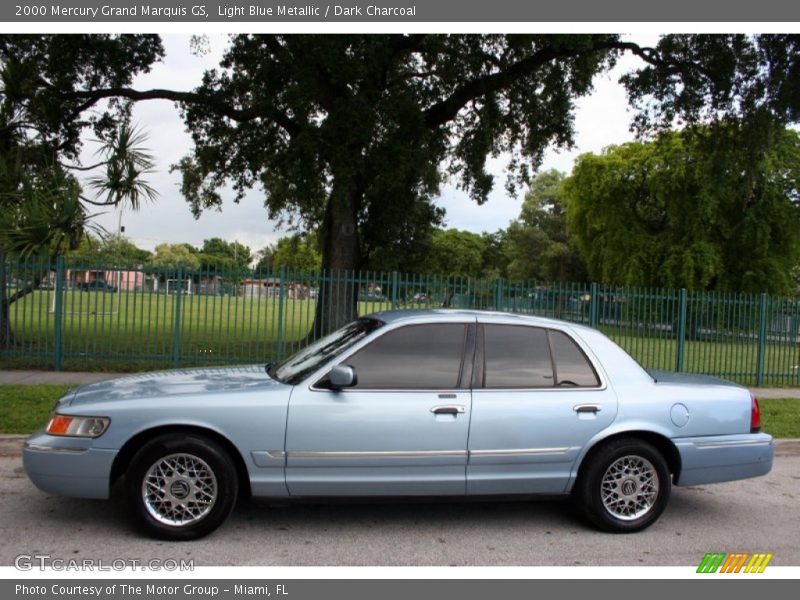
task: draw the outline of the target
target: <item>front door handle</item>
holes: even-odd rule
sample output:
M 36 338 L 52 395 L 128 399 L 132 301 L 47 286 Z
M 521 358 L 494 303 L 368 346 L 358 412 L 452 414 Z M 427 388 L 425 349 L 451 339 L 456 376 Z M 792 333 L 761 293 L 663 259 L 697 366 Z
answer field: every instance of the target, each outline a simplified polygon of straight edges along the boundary
M 573 410 L 577 413 L 596 413 L 602 410 L 601 406 L 597 404 L 578 404 L 573 407 Z
M 465 407 L 462 405 L 438 405 L 431 408 L 430 411 L 435 414 L 448 414 L 452 415 L 463 414 L 465 411 Z

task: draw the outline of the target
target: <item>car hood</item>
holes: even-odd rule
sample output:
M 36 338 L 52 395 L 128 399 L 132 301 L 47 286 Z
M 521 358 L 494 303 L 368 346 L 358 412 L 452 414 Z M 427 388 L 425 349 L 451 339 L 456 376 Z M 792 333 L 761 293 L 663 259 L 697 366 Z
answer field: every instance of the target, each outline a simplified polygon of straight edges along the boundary
M 220 367 L 170 370 L 132 375 L 100 382 L 80 387 L 71 395 L 66 396 L 59 404 L 73 406 L 95 402 L 160 397 L 190 396 L 195 397 L 199 395 L 241 391 L 269 390 L 289 387 L 267 376 L 264 364 L 238 367 Z

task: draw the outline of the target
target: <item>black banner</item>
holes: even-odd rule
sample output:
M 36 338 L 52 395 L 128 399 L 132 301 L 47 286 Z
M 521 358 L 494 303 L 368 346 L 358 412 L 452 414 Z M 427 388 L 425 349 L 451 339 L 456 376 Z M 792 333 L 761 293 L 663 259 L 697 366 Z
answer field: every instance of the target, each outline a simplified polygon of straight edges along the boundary
M 477 0 L 362 0 L 343 1 L 311 0 L 295 3 L 276 1 L 250 0 L 211 1 L 201 0 L 152 0 L 148 1 L 58 0 L 53 1 L 21 0 L 0 5 L 0 18 L 6 22 L 341 22 L 684 22 L 788 22 L 800 20 L 800 3 L 783 0 L 762 0 L 758 3 L 742 0 L 675 0 L 668 2 L 633 0 L 565 0 L 558 2 L 547 1 L 493 0 L 489 2 Z
M 629 581 L 624 584 L 617 580 L 406 580 L 352 580 L 346 579 L 282 580 L 111 580 L 43 579 L 22 581 L 4 580 L 0 586 L 0 596 L 7 600 L 84 600 L 95 598 L 106 600 L 224 600 L 343 600 L 379 598 L 383 600 L 442 600 L 450 598 L 460 600 L 530 600 L 534 598 L 591 598 L 620 597 L 621 587 L 630 590 L 646 587 L 648 600 L 673 600 L 677 597 L 722 597 L 733 600 L 758 594 L 778 597 L 796 587 L 792 580 L 728 578 L 712 574 L 702 581 L 693 580 Z

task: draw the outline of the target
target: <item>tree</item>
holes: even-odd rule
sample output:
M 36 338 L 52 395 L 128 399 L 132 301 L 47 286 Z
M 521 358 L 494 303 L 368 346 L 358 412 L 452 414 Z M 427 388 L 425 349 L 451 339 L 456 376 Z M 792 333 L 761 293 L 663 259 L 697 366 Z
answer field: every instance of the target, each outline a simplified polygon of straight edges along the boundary
M 89 88 L 68 95 L 92 102 L 109 96 L 140 100 L 159 98 L 180 102 L 196 148 L 180 162 L 183 193 L 196 213 L 221 204 L 220 189 L 230 181 L 239 199 L 252 187 L 261 186 L 270 216 L 300 221 L 309 229 L 320 229 L 323 269 L 357 269 L 384 245 L 411 239 L 409 223 L 431 223 L 442 216 L 430 202 L 445 174 L 456 177 L 476 201 L 483 202 L 495 182 L 485 169 L 486 157 L 508 151 L 512 156 L 510 187 L 524 180 L 550 144 L 566 146 L 571 138 L 573 100 L 589 92 L 593 75 L 610 65 L 617 54 L 629 47 L 612 35 L 567 36 L 435 35 L 262 36 L 235 35 L 219 69 L 205 73 L 202 85 L 192 92 L 119 88 Z M 317 308 L 326 327 L 336 328 L 356 313 L 356 295 L 352 286 L 334 282 L 323 284 Z M 317 318 L 317 334 L 323 321 Z
M 103 237 L 85 235 L 80 241 L 76 249 L 66 252 L 66 256 L 70 263 L 78 265 L 115 265 L 121 267 L 135 268 L 147 263 L 152 255 L 149 251 L 139 248 L 126 237 L 119 235 L 110 235 Z
M 200 250 L 200 268 L 205 271 L 226 270 L 244 271 L 249 269 L 253 258 L 250 248 L 236 241 L 228 242 L 220 238 L 213 238 L 204 240 L 202 248 Z
M 273 269 L 273 258 L 275 250 L 275 244 L 268 244 L 268 245 L 256 252 L 255 258 L 256 262 L 254 270 L 261 273 L 271 272 Z
M 307 236 L 299 234 L 279 239 L 272 254 L 272 269 L 286 268 L 294 272 L 305 273 L 318 272 L 322 263 L 322 258 L 316 247 L 316 240 Z
M 725 186 L 724 196 L 739 199 L 730 208 L 743 219 L 732 224 L 737 230 L 725 233 L 729 243 L 723 253 L 723 264 L 728 265 L 755 243 L 761 247 L 755 254 L 762 254 L 765 245 L 771 245 L 763 236 L 770 226 L 762 227 L 756 213 L 774 214 L 774 185 L 766 178 L 775 173 L 771 158 L 780 155 L 786 158 L 786 127 L 798 124 L 800 116 L 800 35 L 689 35 L 665 35 L 652 51 L 651 59 L 646 67 L 623 78 L 632 104 L 638 111 L 633 125 L 643 137 L 667 130 L 677 124 L 701 134 L 692 141 L 693 151 L 701 153 L 708 161 L 707 176 Z M 784 265 L 767 260 L 751 269 L 725 275 L 718 282 L 710 281 L 709 286 L 730 289 L 730 285 L 741 285 L 743 289 L 787 289 Z
M 128 238 L 124 236 L 115 234 L 107 236 L 103 241 L 102 246 L 102 251 L 106 260 L 113 264 L 124 267 L 133 267 L 137 268 L 146 263 L 152 255 L 152 253 L 138 247 Z
M 151 169 L 151 157 L 141 148 L 144 137 L 131 126 L 129 104 L 113 98 L 104 107 L 69 94 L 79 88 L 129 85 L 135 75 L 146 70 L 164 52 L 156 36 L 68 35 L 0 35 L 0 265 L 9 257 L 35 257 L 43 266 L 58 253 L 77 248 L 83 235 L 93 229 L 89 205 L 115 206 L 124 201 L 136 209 L 143 200 L 154 197 L 154 192 L 141 177 Z M 11 295 L 7 294 L 6 270 L 0 267 L 0 349 L 14 342 L 9 316 L 10 305 L 33 291 L 46 274 L 46 269 L 32 273 L 28 284 Z M 79 164 L 82 132 L 91 128 L 100 143 L 99 161 L 87 166 Z M 87 175 L 86 185 L 95 191 L 93 197 L 86 195 L 75 173 Z
M 154 254 L 150 260 L 149 266 L 167 271 L 171 274 L 182 268 L 186 271 L 195 271 L 201 268 L 201 259 L 198 250 L 189 244 L 183 243 L 173 244 L 163 243 L 156 246 Z
M 791 293 L 795 290 L 791 269 L 800 262 L 800 135 L 788 129 L 772 144 L 761 162 L 765 170 L 754 174 L 748 155 L 732 142 L 740 139 L 741 130 L 732 124 L 725 127 L 697 128 L 662 135 L 652 143 L 632 143 L 608 148 L 600 155 L 587 154 L 580 157 L 566 186 L 569 228 L 587 264 L 590 277 L 606 283 L 633 285 L 683 287 L 691 289 Z M 749 193 L 742 196 L 743 180 L 754 181 Z M 726 138 L 728 151 L 722 154 Z
M 677 116 L 690 122 L 730 115 L 748 122 L 796 120 L 800 95 L 797 91 L 798 35 L 664 36 L 656 48 L 644 48 L 613 35 L 371 35 L 323 36 L 241 35 L 233 37 L 219 69 L 206 72 L 201 86 L 191 92 L 93 86 L 67 91 L 64 97 L 90 104 L 109 97 L 143 100 L 160 98 L 179 102 L 196 146 L 180 163 L 183 193 L 196 213 L 221 204 L 220 188 L 231 182 L 239 199 L 251 188 L 261 186 L 270 216 L 302 221 L 308 229 L 320 228 L 324 269 L 358 269 L 366 252 L 408 236 L 408 219 L 418 223 L 421 215 L 437 216 L 430 202 L 445 174 L 454 177 L 478 203 L 485 200 L 494 183 L 485 168 L 486 159 L 504 152 L 511 154 L 509 188 L 526 180 L 548 146 L 568 146 L 572 138 L 572 113 L 575 99 L 589 92 L 593 76 L 610 67 L 621 52 L 632 52 L 644 61 L 645 68 L 625 79 L 632 101 L 640 110 L 639 129 L 670 127 Z M 356 295 L 351 285 L 331 279 L 321 289 L 315 333 L 341 325 L 356 314 Z
M 128 85 L 136 74 L 149 70 L 151 64 L 164 54 L 158 36 L 144 35 L 0 35 L 0 205 L 18 207 L 26 203 L 25 188 L 35 186 L 39 172 L 44 172 L 66 181 L 68 174 L 82 173 L 87 176 L 87 186 L 95 191 L 93 199 L 78 191 L 80 202 L 102 206 L 115 206 L 125 199 L 135 210 L 145 200 L 153 198 L 155 194 L 142 178 L 152 167 L 152 158 L 142 147 L 146 137 L 130 124 L 130 103 L 113 98 L 102 106 L 96 101 L 89 102 L 72 94 L 76 89 Z M 79 163 L 83 132 L 88 129 L 92 131 L 100 144 L 97 161 L 89 166 Z
M 508 265 L 509 261 L 506 255 L 508 242 L 507 232 L 501 229 L 493 233 L 485 232 L 481 234 L 484 248 L 482 260 L 482 276 L 489 278 L 503 278 L 508 277 Z
M 454 229 L 436 231 L 432 238 L 427 272 L 442 276 L 459 276 L 480 277 L 482 273 L 483 261 L 485 250 L 485 242 L 480 234 Z
M 508 278 L 521 280 L 536 279 L 552 281 L 579 281 L 585 279 L 586 271 L 577 249 L 567 233 L 566 216 L 563 195 L 563 185 L 566 175 L 556 170 L 540 173 L 532 182 L 523 202 L 520 218 L 511 223 L 506 233 L 505 253 L 508 259 Z

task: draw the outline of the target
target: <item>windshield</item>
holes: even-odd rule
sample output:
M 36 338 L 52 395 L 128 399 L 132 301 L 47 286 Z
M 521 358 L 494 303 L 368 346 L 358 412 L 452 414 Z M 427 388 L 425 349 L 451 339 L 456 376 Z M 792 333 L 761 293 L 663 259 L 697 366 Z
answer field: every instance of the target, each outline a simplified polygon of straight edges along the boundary
M 353 345 L 385 324 L 380 320 L 369 318 L 361 318 L 332 333 L 327 336 L 316 341 L 282 362 L 268 367 L 268 374 L 273 378 L 283 383 L 295 385 L 319 368 L 326 362 Z

